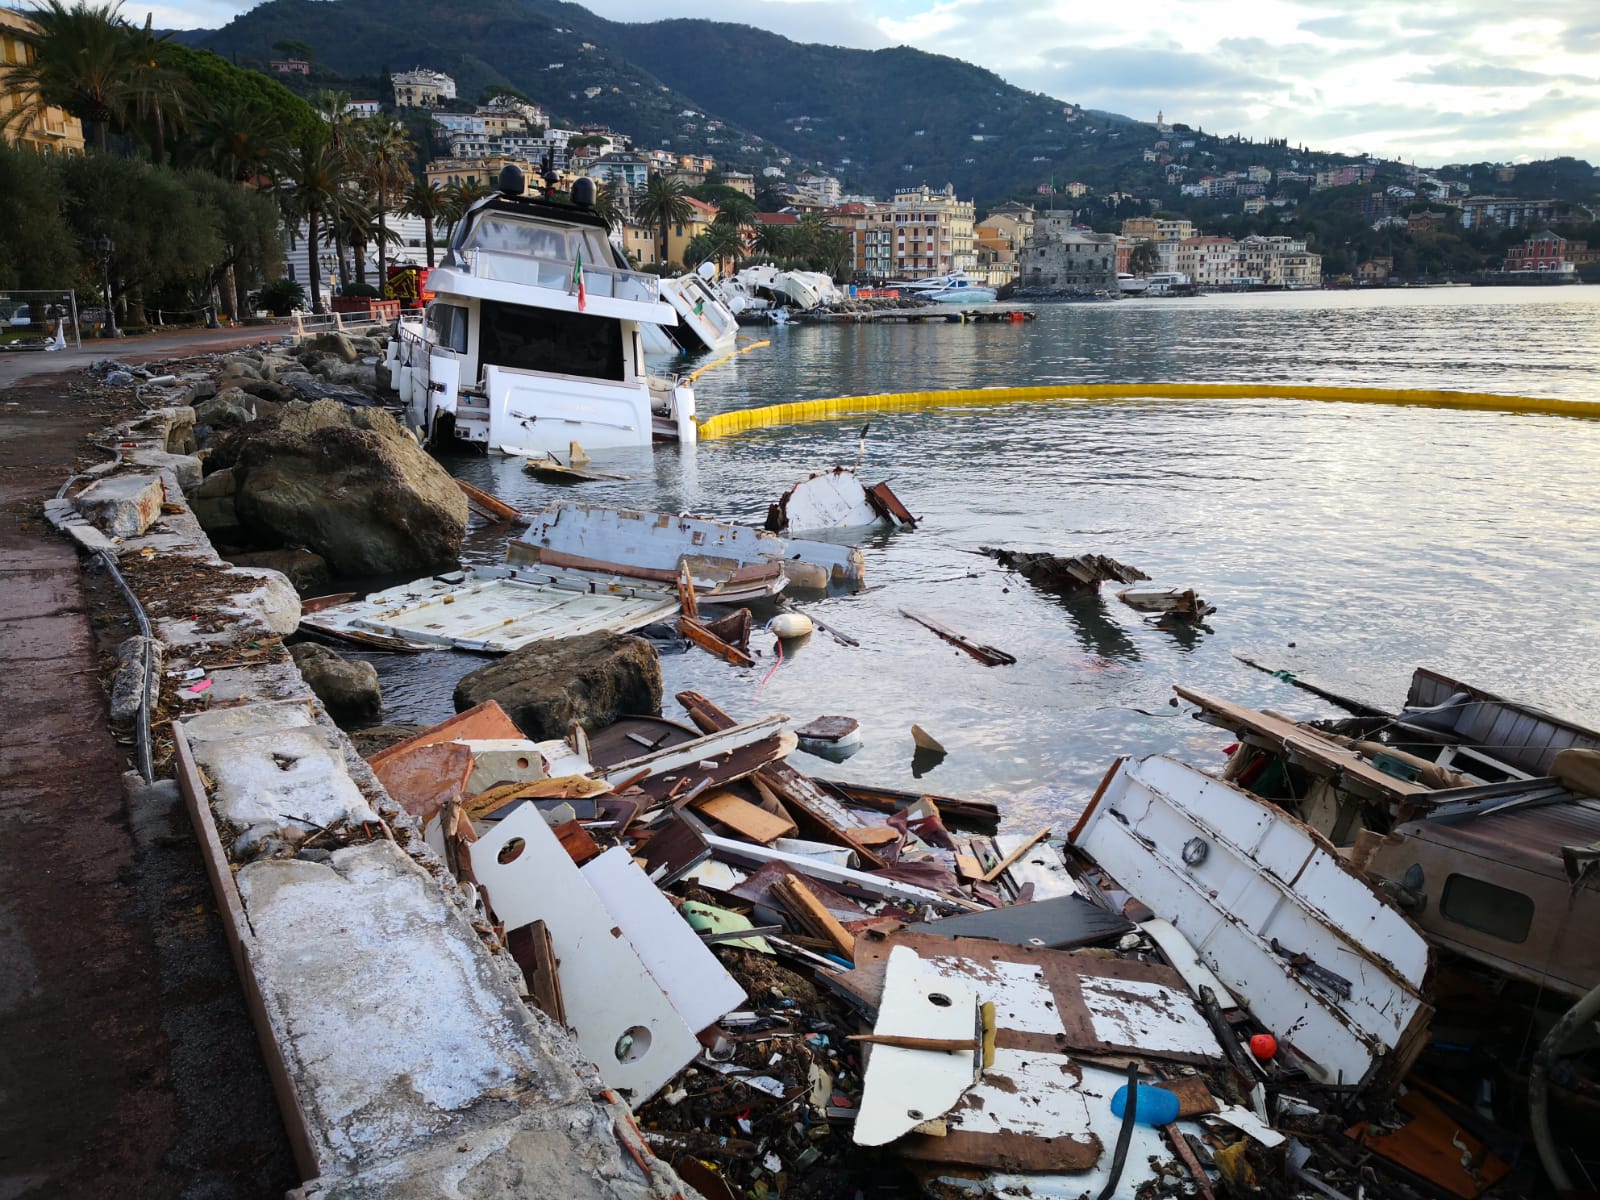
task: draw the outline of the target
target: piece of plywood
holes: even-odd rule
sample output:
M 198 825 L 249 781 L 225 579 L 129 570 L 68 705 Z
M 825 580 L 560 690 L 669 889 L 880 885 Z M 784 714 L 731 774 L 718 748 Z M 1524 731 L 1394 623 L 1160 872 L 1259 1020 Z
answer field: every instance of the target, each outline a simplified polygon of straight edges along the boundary
M 644 1103 L 699 1054 L 699 1042 L 592 887 L 537 811 L 525 806 L 487 830 L 470 848 L 473 873 L 496 915 L 510 930 L 542 919 L 549 930 L 565 1005 L 580 1047 L 608 1086 L 627 1094 L 634 1108 Z
M 615 846 L 584 866 L 581 873 L 687 1026 L 698 1033 L 744 1002 L 746 994 L 696 933 L 623 848 Z
M 458 740 L 481 739 L 521 738 L 525 735 L 496 701 L 488 700 L 459 713 L 443 722 L 428 728 L 369 757 L 368 762 L 376 772 L 383 764 L 421 746 Z
M 1138 928 L 1132 923 L 1078 895 L 1065 895 L 978 912 L 954 915 L 937 921 L 920 923 L 907 927 L 912 932 L 947 937 L 966 937 L 987 939 L 1018 945 L 1061 950 L 1111 941 Z
M 393 799 L 410 814 L 425 824 L 438 814 L 448 801 L 462 798 L 473 769 L 473 757 L 468 747 L 452 742 L 432 742 L 411 746 L 396 753 L 388 753 L 372 762 L 374 773 Z
M 981 1053 L 977 1048 L 951 1051 L 914 1049 L 904 1046 L 880 1044 L 872 1046 L 863 1077 L 863 1091 L 852 1138 L 860 1146 L 882 1146 L 908 1134 L 917 1126 L 949 1111 L 975 1082 Z M 977 1030 L 978 996 L 970 981 L 951 979 L 931 969 L 909 948 L 897 947 L 889 957 L 875 1035 L 971 1042 Z
M 780 837 L 789 837 L 797 834 L 797 828 L 793 822 L 771 813 L 725 790 L 717 789 L 702 794 L 691 804 L 697 811 L 756 843 L 767 846 Z
M 1024 847 L 1025 836 L 1017 833 L 995 834 L 993 841 L 1000 855 L 1011 860 L 1007 869 L 1010 879 L 1019 891 L 1028 884 L 1033 884 L 1032 900 L 1038 902 L 1060 896 L 1081 895 L 1082 891 L 1064 864 L 1058 851 L 1048 843 Z M 1019 857 L 1015 853 L 1020 846 L 1025 850 Z
M 601 854 L 600 848 L 581 823 L 575 819 L 552 827 L 553 831 L 573 862 L 581 867 Z

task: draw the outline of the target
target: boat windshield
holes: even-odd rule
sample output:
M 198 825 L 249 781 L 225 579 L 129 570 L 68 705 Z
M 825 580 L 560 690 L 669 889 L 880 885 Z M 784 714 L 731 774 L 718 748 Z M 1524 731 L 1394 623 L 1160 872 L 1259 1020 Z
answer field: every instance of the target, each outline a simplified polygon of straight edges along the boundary
M 581 246 L 586 263 L 598 266 L 610 266 L 612 261 L 604 245 L 602 231 L 562 227 L 522 219 L 510 214 L 487 212 L 481 214 L 467 234 L 462 247 L 491 253 L 533 257 L 558 262 L 574 262 Z
M 480 356 L 482 367 L 492 366 L 620 381 L 625 378 L 621 323 L 617 319 L 550 309 L 484 301 L 480 311 Z

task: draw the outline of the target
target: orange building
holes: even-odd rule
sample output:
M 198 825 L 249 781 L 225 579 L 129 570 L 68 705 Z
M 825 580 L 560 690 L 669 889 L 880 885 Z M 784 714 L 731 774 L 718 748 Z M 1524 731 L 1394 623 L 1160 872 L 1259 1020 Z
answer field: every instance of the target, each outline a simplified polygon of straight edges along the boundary
M 32 51 L 23 36 L 40 32 L 36 24 L 18 12 L 0 7 L 0 138 L 9 143 L 47 154 L 81 155 L 84 151 L 84 137 L 80 120 L 55 106 L 37 107 L 34 91 L 11 84 L 12 68 L 31 62 Z M 18 108 L 31 110 L 28 115 L 17 114 Z

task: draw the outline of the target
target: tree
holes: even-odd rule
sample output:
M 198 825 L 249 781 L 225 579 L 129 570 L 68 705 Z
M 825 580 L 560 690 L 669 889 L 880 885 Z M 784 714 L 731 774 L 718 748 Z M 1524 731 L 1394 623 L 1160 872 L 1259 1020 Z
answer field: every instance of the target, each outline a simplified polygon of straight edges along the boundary
M 494 190 L 491 185 L 475 181 L 449 184 L 444 190 L 448 206 L 446 215 L 448 231 L 453 238 L 456 225 L 476 201 L 492 194 Z
M 359 144 L 364 178 L 376 195 L 377 242 L 379 257 L 379 287 L 387 278 L 387 257 L 389 237 L 385 219 L 391 200 L 404 192 L 412 177 L 410 163 L 415 147 L 404 127 L 390 117 L 378 116 L 364 122 Z
M 302 40 L 286 38 L 273 43 L 271 48 L 282 54 L 285 58 L 298 59 L 308 62 L 315 57 L 314 49 L 310 44 Z
M 216 176 L 196 171 L 185 175 L 188 186 L 210 210 L 221 248 L 221 255 L 211 267 L 206 280 L 207 290 L 220 295 L 222 309 L 231 319 L 240 316 L 243 294 L 281 272 L 283 257 L 283 239 L 280 212 L 268 194 L 236 185 Z
M 425 250 L 427 266 L 431 269 L 435 263 L 435 223 L 447 217 L 450 206 L 449 198 L 437 185 L 423 177 L 414 178 L 402 201 L 401 211 L 424 221 Z
M 11 289 L 64 287 L 71 285 L 81 251 L 63 215 L 67 198 L 57 161 L 0 142 L 0 288 Z
M 306 220 L 309 244 L 312 248 L 311 293 L 314 312 L 324 312 L 321 293 L 321 273 L 316 264 L 316 247 L 320 244 L 319 225 L 325 213 L 337 207 L 343 180 L 341 168 L 326 139 L 309 138 L 301 141 L 294 149 L 285 164 L 284 181 L 290 186 L 280 193 L 285 214 L 292 220 Z
M 730 230 L 733 236 L 732 250 L 735 271 L 739 268 L 747 238 L 757 227 L 755 202 L 737 191 L 722 201 L 714 223 Z
M 109 130 L 120 121 L 125 111 L 126 87 L 131 68 L 132 45 L 126 21 L 119 16 L 120 0 L 101 8 L 92 8 L 83 0 L 68 8 L 61 0 L 46 0 L 45 6 L 29 14 L 39 29 L 12 32 L 28 49 L 31 60 L 7 69 L 8 89 L 32 97 L 7 117 L 26 128 L 41 117 L 46 106 L 60 106 L 80 118 L 86 125 L 90 141 L 102 152 L 107 148 Z
M 625 221 L 626 215 L 623 206 L 618 199 L 616 183 L 608 181 L 597 188 L 594 208 L 595 214 L 606 223 L 609 229 L 615 230 Z
M 193 163 L 235 183 L 253 183 L 276 176 L 288 155 L 292 144 L 289 134 L 273 111 L 257 101 L 242 99 L 215 110 L 197 127 L 192 156 Z
M 1146 239 L 1139 242 L 1130 254 L 1129 263 L 1129 270 L 1133 275 L 1146 276 L 1159 270 L 1161 261 L 1159 251 L 1154 241 Z
M 669 229 L 671 225 L 686 222 L 692 216 L 693 210 L 680 180 L 657 173 L 649 178 L 644 197 L 637 206 L 636 217 L 643 224 L 659 223 L 660 232 L 660 261 L 664 266 L 668 259 Z
M 164 165 L 167 159 L 167 134 L 183 132 L 209 107 L 199 90 L 177 65 L 170 34 L 155 36 L 148 13 L 143 28 L 128 30 L 130 49 L 127 76 L 122 87 L 124 119 L 140 121 L 147 136 L 152 163 Z
M 64 160 L 61 168 L 68 195 L 67 216 L 80 240 L 91 244 L 107 238 L 112 303 L 125 308 L 128 324 L 144 324 L 143 300 L 144 290 L 204 279 L 225 254 L 215 214 L 181 174 L 105 153 Z
M 777 260 L 781 260 L 790 254 L 795 241 L 792 231 L 797 230 L 795 226 L 761 223 L 757 227 L 753 247 L 758 254 Z

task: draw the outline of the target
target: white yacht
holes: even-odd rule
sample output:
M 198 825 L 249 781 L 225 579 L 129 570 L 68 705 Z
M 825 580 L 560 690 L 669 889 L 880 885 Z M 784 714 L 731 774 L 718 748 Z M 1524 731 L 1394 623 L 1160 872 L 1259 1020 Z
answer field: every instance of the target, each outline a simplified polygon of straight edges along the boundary
M 474 204 L 460 221 L 446 257 L 427 279 L 434 296 L 422 321 L 403 321 L 389 349 L 389 364 L 410 425 L 435 443 L 465 442 L 479 448 L 524 456 L 565 450 L 575 439 L 591 450 L 651 444 L 654 440 L 695 440 L 693 389 L 685 382 L 647 374 L 641 327 L 677 325 L 678 317 L 655 276 L 630 270 L 593 208 L 593 181 L 576 180 L 571 205 L 525 195 L 521 170 L 509 166 L 502 172 L 499 192 Z
M 991 303 L 997 299 L 997 290 L 959 271 L 948 275 L 905 282 L 892 282 L 886 286 L 899 290 L 903 295 L 922 300 L 956 303 Z
M 1151 285 L 1150 280 L 1141 278 L 1129 273 L 1119 273 L 1117 277 L 1119 292 L 1125 296 L 1141 295 L 1148 291 Z
M 737 339 L 738 324 L 734 314 L 712 286 L 716 270 L 709 264 L 702 264 L 698 271 L 660 280 L 663 297 L 672 305 L 679 318 L 679 324 L 669 332 L 662 330 L 684 352 L 715 351 L 731 348 Z
M 1148 278 L 1148 285 L 1144 293 L 1151 296 L 1192 295 L 1197 290 L 1190 277 L 1186 273 L 1173 271 L 1152 273 Z

